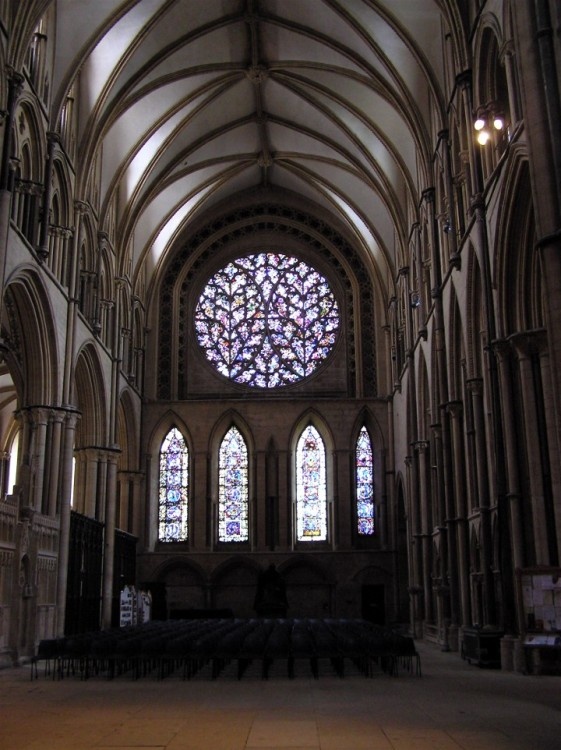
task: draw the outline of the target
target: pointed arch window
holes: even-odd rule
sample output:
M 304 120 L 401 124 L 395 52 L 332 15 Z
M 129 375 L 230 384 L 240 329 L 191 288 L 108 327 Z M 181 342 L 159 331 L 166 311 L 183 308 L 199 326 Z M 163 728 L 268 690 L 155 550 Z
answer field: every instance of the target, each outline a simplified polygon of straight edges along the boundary
M 315 427 L 308 425 L 303 431 L 298 441 L 296 453 L 296 503 L 297 541 L 327 541 L 327 500 L 326 477 L 326 459 L 324 443 L 319 433 Z
M 232 426 L 226 434 L 221 444 L 219 454 L 219 488 L 218 511 L 218 542 L 245 542 L 249 540 L 249 492 L 248 469 L 248 451 L 244 438 L 236 427 Z
M 188 540 L 189 465 L 189 452 L 185 441 L 180 431 L 176 428 L 172 428 L 168 433 L 161 444 L 159 465 L 159 515 L 158 538 L 160 542 L 183 542 Z
M 360 536 L 370 536 L 374 534 L 374 483 L 372 443 L 367 429 L 363 426 L 360 431 L 356 444 L 355 455 L 356 504 L 357 514 L 357 531 Z

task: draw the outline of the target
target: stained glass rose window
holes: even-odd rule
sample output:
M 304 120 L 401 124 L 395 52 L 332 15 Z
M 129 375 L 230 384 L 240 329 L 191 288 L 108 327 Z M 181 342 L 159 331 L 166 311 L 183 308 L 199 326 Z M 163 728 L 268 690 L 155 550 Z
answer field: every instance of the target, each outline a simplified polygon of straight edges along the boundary
M 257 388 L 269 389 L 296 383 L 309 376 L 325 361 L 335 345 L 340 326 L 339 307 L 327 279 L 315 269 L 297 257 L 279 253 L 264 252 L 240 257 L 229 263 L 211 277 L 204 288 L 195 309 L 195 327 L 198 341 L 210 363 L 222 375 L 238 383 Z

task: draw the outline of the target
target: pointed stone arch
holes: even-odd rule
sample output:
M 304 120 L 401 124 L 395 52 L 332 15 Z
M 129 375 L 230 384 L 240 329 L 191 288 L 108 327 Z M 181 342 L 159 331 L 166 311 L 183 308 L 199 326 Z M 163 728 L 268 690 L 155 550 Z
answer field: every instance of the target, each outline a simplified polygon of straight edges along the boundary
M 7 315 L 2 326 L 3 337 L 12 356 L 13 374 L 17 389 L 21 398 L 21 405 L 54 405 L 58 403 L 60 394 L 59 361 L 56 332 L 57 328 L 47 292 L 35 269 L 31 268 L 22 268 L 9 278 L 5 292 L 5 300 Z
M 93 344 L 86 344 L 80 351 L 76 358 L 74 382 L 72 388 L 72 401 L 77 407 L 81 413 L 81 418 L 76 431 L 76 447 L 83 448 L 94 446 L 106 446 L 108 439 L 108 421 L 106 395 L 107 391 L 103 370 L 97 350 Z
M 487 341 L 487 325 L 485 320 L 486 306 L 482 273 L 478 258 L 473 246 L 469 245 L 467 276 L 467 304 L 466 327 L 467 357 L 467 379 L 480 378 L 483 371 L 483 349 Z
M 165 613 L 167 617 L 178 617 L 190 610 L 202 610 L 208 607 L 209 578 L 207 572 L 197 563 L 182 556 L 171 556 L 162 565 L 155 570 L 153 578 L 160 590 L 160 596 L 164 599 Z
M 255 596 L 260 569 L 258 563 L 251 558 L 244 555 L 229 558 L 213 570 L 211 577 L 212 591 L 212 604 L 215 609 L 222 610 L 230 610 L 237 617 L 250 617 L 255 614 L 254 609 Z
M 495 259 L 496 275 L 498 279 L 498 309 L 499 329 L 503 336 L 507 337 L 515 332 L 536 330 L 544 327 L 543 294 L 542 283 L 541 254 L 535 250 L 536 242 L 535 215 L 531 195 L 530 172 L 528 162 L 523 153 L 519 153 L 519 157 L 509 162 L 509 171 L 505 178 L 501 201 L 502 210 L 500 216 L 494 255 Z
M 294 555 L 279 567 L 279 572 L 285 580 L 288 604 L 288 614 L 292 617 L 327 617 L 334 616 L 335 612 L 334 590 L 335 582 L 329 569 L 318 560 L 306 555 Z

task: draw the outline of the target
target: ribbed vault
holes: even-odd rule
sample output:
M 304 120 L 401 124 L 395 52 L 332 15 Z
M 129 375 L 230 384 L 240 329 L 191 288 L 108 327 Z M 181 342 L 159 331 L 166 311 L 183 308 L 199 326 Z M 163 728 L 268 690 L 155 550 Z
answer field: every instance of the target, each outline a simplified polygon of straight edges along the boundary
M 55 0 L 57 31 L 51 119 L 55 129 L 68 96 L 79 77 L 78 178 L 82 197 L 88 200 L 91 175 L 101 174 L 100 218 L 115 216 L 120 248 L 120 269 L 148 282 L 175 238 L 212 205 L 262 186 L 295 192 L 343 221 L 391 296 L 391 283 L 403 261 L 404 250 L 423 190 L 431 184 L 431 154 L 444 113 L 441 33 L 446 32 L 445 3 L 432 0 L 211 0 L 106 0 L 102 3 Z M 34 4 L 38 15 L 46 9 L 45 1 Z

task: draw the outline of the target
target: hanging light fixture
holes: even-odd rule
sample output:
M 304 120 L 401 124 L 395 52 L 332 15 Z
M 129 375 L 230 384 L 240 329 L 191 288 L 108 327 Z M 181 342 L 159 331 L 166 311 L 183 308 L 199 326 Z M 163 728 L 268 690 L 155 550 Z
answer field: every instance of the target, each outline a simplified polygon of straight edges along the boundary
M 491 138 L 493 131 L 502 131 L 505 125 L 503 113 L 491 104 L 490 104 L 484 107 L 481 107 L 477 110 L 474 122 L 474 129 L 476 132 L 476 139 L 480 145 L 485 146 Z

